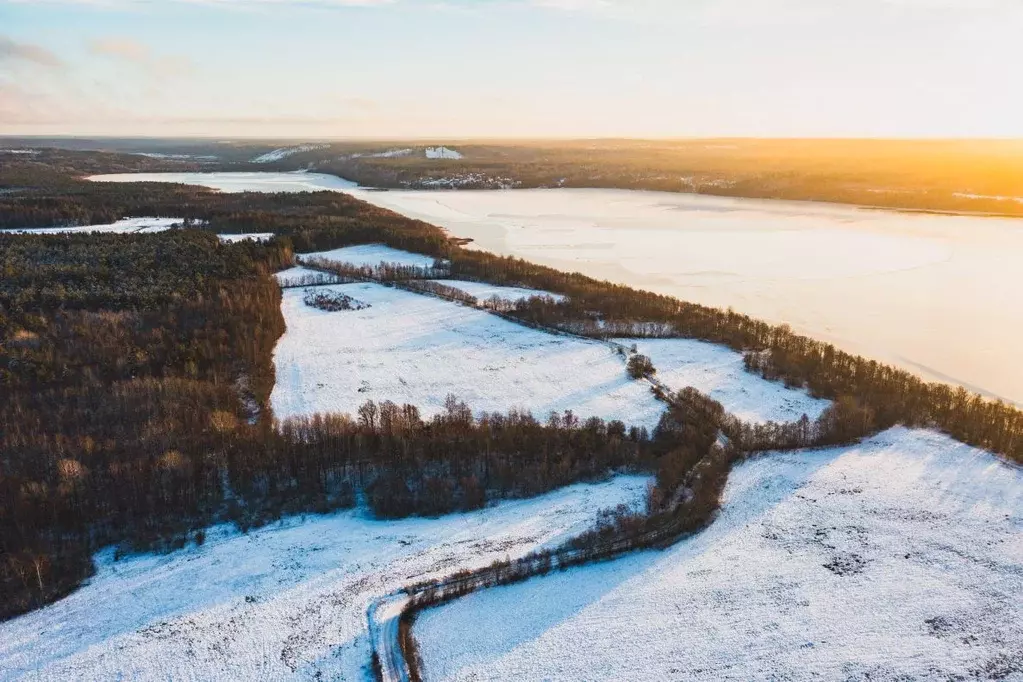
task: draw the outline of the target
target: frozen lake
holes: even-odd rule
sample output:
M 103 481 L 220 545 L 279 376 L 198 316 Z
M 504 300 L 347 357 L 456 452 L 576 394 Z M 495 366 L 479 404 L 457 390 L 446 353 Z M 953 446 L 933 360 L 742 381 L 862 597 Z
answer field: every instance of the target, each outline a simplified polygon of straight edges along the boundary
M 263 173 L 98 175 L 103 181 L 172 181 L 205 185 L 228 191 L 345 191 L 374 204 L 445 227 L 454 235 L 474 239 L 476 247 L 713 306 L 726 307 L 769 321 L 788 324 L 807 335 L 832 342 L 842 348 L 904 367 L 930 379 L 952 382 L 1023 405 L 1023 366 L 1014 355 L 1023 327 L 1023 220 L 891 212 L 825 204 L 738 199 L 630 190 L 368 191 L 330 175 Z

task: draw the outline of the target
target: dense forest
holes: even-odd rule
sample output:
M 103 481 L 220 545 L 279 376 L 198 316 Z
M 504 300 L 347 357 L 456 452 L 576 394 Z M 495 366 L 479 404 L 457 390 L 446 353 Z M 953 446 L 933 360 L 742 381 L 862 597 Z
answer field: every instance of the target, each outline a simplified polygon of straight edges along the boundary
M 965 442 L 1023 461 L 1023 412 L 956 388 L 923 382 L 914 376 L 744 316 L 459 247 L 433 226 L 376 208 L 342 194 L 222 194 L 184 185 L 89 184 L 76 177 L 125 163 L 120 155 L 56 152 L 0 165 L 0 226 L 19 227 L 108 222 L 127 216 L 161 215 L 185 218 L 194 228 L 147 235 L 0 235 L 0 617 L 8 617 L 64 595 L 90 573 L 92 550 L 114 543 L 126 551 L 202 541 L 205 526 L 229 520 L 244 528 L 290 513 L 344 508 L 361 493 L 378 515 L 386 517 L 474 508 L 498 497 L 535 494 L 559 485 L 627 468 L 657 472 L 652 504 L 660 504 L 705 459 L 710 437 L 725 432 L 733 452 L 843 442 L 894 424 L 935 427 Z M 654 434 L 572 415 L 477 415 L 453 396 L 444 415 L 424 421 L 414 406 L 367 404 L 355 415 L 324 415 L 277 424 L 267 404 L 274 380 L 272 349 L 283 329 L 279 289 L 270 274 L 292 263 L 295 253 L 375 241 L 435 256 L 453 277 L 536 288 L 562 294 L 565 300 L 536 297 L 494 312 L 526 324 L 589 336 L 680 336 L 722 343 L 745 353 L 748 370 L 836 401 L 820 422 L 754 427 L 737 422 L 692 394 L 664 395 L 666 416 Z M 418 271 L 356 272 L 441 296 L 446 287 L 424 285 Z M 272 232 L 279 237 L 267 243 L 221 244 L 214 232 Z M 634 377 L 655 380 L 656 368 L 641 359 L 634 361 Z

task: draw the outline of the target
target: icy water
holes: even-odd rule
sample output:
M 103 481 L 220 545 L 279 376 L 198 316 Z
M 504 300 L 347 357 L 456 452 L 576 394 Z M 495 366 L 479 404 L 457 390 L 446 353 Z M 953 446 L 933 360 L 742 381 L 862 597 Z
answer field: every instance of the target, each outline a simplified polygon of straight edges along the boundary
M 806 202 L 781 202 L 627 190 L 369 191 L 329 175 L 261 173 L 101 175 L 103 181 L 136 180 L 187 182 L 233 191 L 345 191 L 377 205 L 445 227 L 454 235 L 474 239 L 476 247 L 713 306 L 728 307 L 768 321 L 789 323 L 794 329 L 857 353 L 902 366 L 925 377 L 958 384 L 1023 405 L 1023 365 L 1015 354 L 1023 327 L 1023 220 L 891 212 Z

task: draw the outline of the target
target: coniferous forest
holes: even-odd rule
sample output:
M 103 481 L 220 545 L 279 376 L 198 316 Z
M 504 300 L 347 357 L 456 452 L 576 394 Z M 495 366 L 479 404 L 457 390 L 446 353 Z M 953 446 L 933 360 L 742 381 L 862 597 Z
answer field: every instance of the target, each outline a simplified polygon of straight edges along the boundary
M 614 470 L 653 470 L 662 496 L 687 475 L 720 428 L 739 451 L 839 443 L 897 424 L 935 428 L 963 441 L 1023 463 L 1023 412 L 958 388 L 923 382 L 915 376 L 730 311 L 720 311 L 507 258 L 462 249 L 438 228 L 370 206 L 343 194 L 221 194 L 198 188 L 157 184 L 93 184 L 78 178 L 85 173 L 125 169 L 119 155 L 60 152 L 38 159 L 17 160 L 0 166 L 0 228 L 106 223 L 129 216 L 180 216 L 190 228 L 154 234 L 0 235 L 0 618 L 9 617 L 66 595 L 91 573 L 91 552 L 112 544 L 124 553 L 201 542 L 209 524 L 230 520 L 244 529 L 292 513 L 325 511 L 351 506 L 360 492 L 377 515 L 387 518 L 477 508 L 499 497 L 532 495 Z M 619 335 L 698 338 L 745 352 L 747 370 L 836 401 L 821 423 L 753 427 L 731 420 L 696 396 L 665 396 L 670 409 L 652 434 L 615 422 L 523 413 L 479 415 L 453 395 L 444 414 L 424 420 L 415 406 L 367 403 L 355 415 L 325 415 L 276 423 L 268 402 L 274 383 L 272 350 L 284 327 L 275 272 L 291 264 L 295 253 L 376 241 L 448 260 L 452 277 L 544 289 L 567 299 L 532 298 L 500 313 L 522 322 L 594 337 Z M 273 232 L 272 242 L 221 243 L 215 233 Z M 634 377 L 657 376 L 649 361 L 635 360 Z

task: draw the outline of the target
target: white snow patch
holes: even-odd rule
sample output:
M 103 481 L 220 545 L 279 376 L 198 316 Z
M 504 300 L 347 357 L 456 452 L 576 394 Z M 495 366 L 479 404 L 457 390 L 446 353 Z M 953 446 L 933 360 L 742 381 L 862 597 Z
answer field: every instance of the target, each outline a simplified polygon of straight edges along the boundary
M 797 421 L 805 414 L 813 421 L 830 405 L 830 401 L 811 397 L 806 391 L 786 388 L 783 384 L 765 380 L 757 375 L 745 371 L 742 355 L 726 347 L 699 341 L 680 339 L 614 339 L 627 347 L 635 344 L 639 352 L 650 357 L 657 371 L 656 377 L 675 391 L 688 387 L 692 387 L 720 402 L 730 412 L 741 419 L 753 423 Z
M 480 282 L 460 280 L 442 279 L 444 280 L 433 280 L 439 284 L 454 288 L 474 297 L 480 302 L 488 300 L 495 296 L 501 299 L 515 302 L 535 297 L 548 297 L 560 302 L 566 298 L 562 295 L 535 289 L 496 285 Z
M 428 680 L 693 680 L 996 679 L 1023 679 L 1023 470 L 935 433 L 896 428 L 854 447 L 764 456 L 736 467 L 725 490 L 722 513 L 707 531 L 665 552 L 650 552 L 482 592 L 423 613 L 414 625 Z
M 20 148 L 16 149 L 0 149 L 0 153 L 15 155 L 38 155 L 41 151 L 34 149 L 25 149 Z
M 275 273 L 275 276 L 278 282 L 282 287 L 299 285 L 310 278 L 316 277 L 321 278 L 329 277 L 328 273 L 323 273 L 319 271 L 297 266 Z
M 81 589 L 52 605 L 0 625 L 0 680 L 277 680 L 368 679 L 369 647 L 365 612 L 371 601 L 412 581 L 443 576 L 463 568 L 477 568 L 507 556 L 517 557 L 541 546 L 557 544 L 589 527 L 599 510 L 620 504 L 641 505 L 647 478 L 621 477 L 602 484 L 572 486 L 532 500 L 502 503 L 482 511 L 439 518 L 380 522 L 349 512 L 287 521 L 243 535 L 223 527 L 212 529 L 205 544 L 166 555 L 144 555 L 113 562 L 109 551 L 97 555 L 98 573 Z
M 146 217 L 139 218 L 127 218 L 119 220 L 114 223 L 84 226 L 16 229 L 2 231 L 23 234 L 59 234 L 82 233 L 148 233 L 164 231 L 183 225 L 184 220 L 180 218 Z
M 253 158 L 250 162 L 261 164 L 279 161 L 295 154 L 307 152 L 326 148 L 330 145 L 301 145 L 299 146 L 286 147 L 276 149 Z
M 372 283 L 329 286 L 326 290 L 342 292 L 370 305 L 368 309 L 335 315 L 304 305 L 302 289 L 288 289 L 283 292 L 282 307 L 287 329 L 274 352 L 277 382 L 270 398 L 277 418 L 328 412 L 354 413 L 366 400 L 416 404 L 427 418 L 442 411 L 447 394 L 454 394 L 477 411 L 529 410 L 542 421 L 553 411 L 571 410 L 578 416 L 620 420 L 629 425 L 654 427 L 665 407 L 652 396 L 648 383 L 627 378 L 624 361 L 605 344 L 553 335 L 528 328 L 473 308 Z
M 244 241 L 250 241 L 263 242 L 271 240 L 275 236 L 274 233 L 242 233 L 240 234 L 218 234 L 218 238 L 225 243 L 234 243 Z
M 404 149 L 396 149 L 367 155 L 372 158 L 392 158 L 410 156 L 414 151 L 410 148 L 406 148 Z
M 325 251 L 302 254 L 298 259 L 310 261 L 314 259 L 320 259 L 359 267 L 364 266 L 376 267 L 382 264 L 423 268 L 432 268 L 437 259 L 431 256 L 395 249 L 382 244 L 364 244 Z
M 425 150 L 425 156 L 429 159 L 461 159 L 465 157 L 458 151 L 445 147 L 427 147 Z
M 153 152 L 131 152 L 132 154 L 156 159 L 167 160 L 183 160 L 206 161 L 216 161 L 219 157 L 212 155 L 173 154 Z

